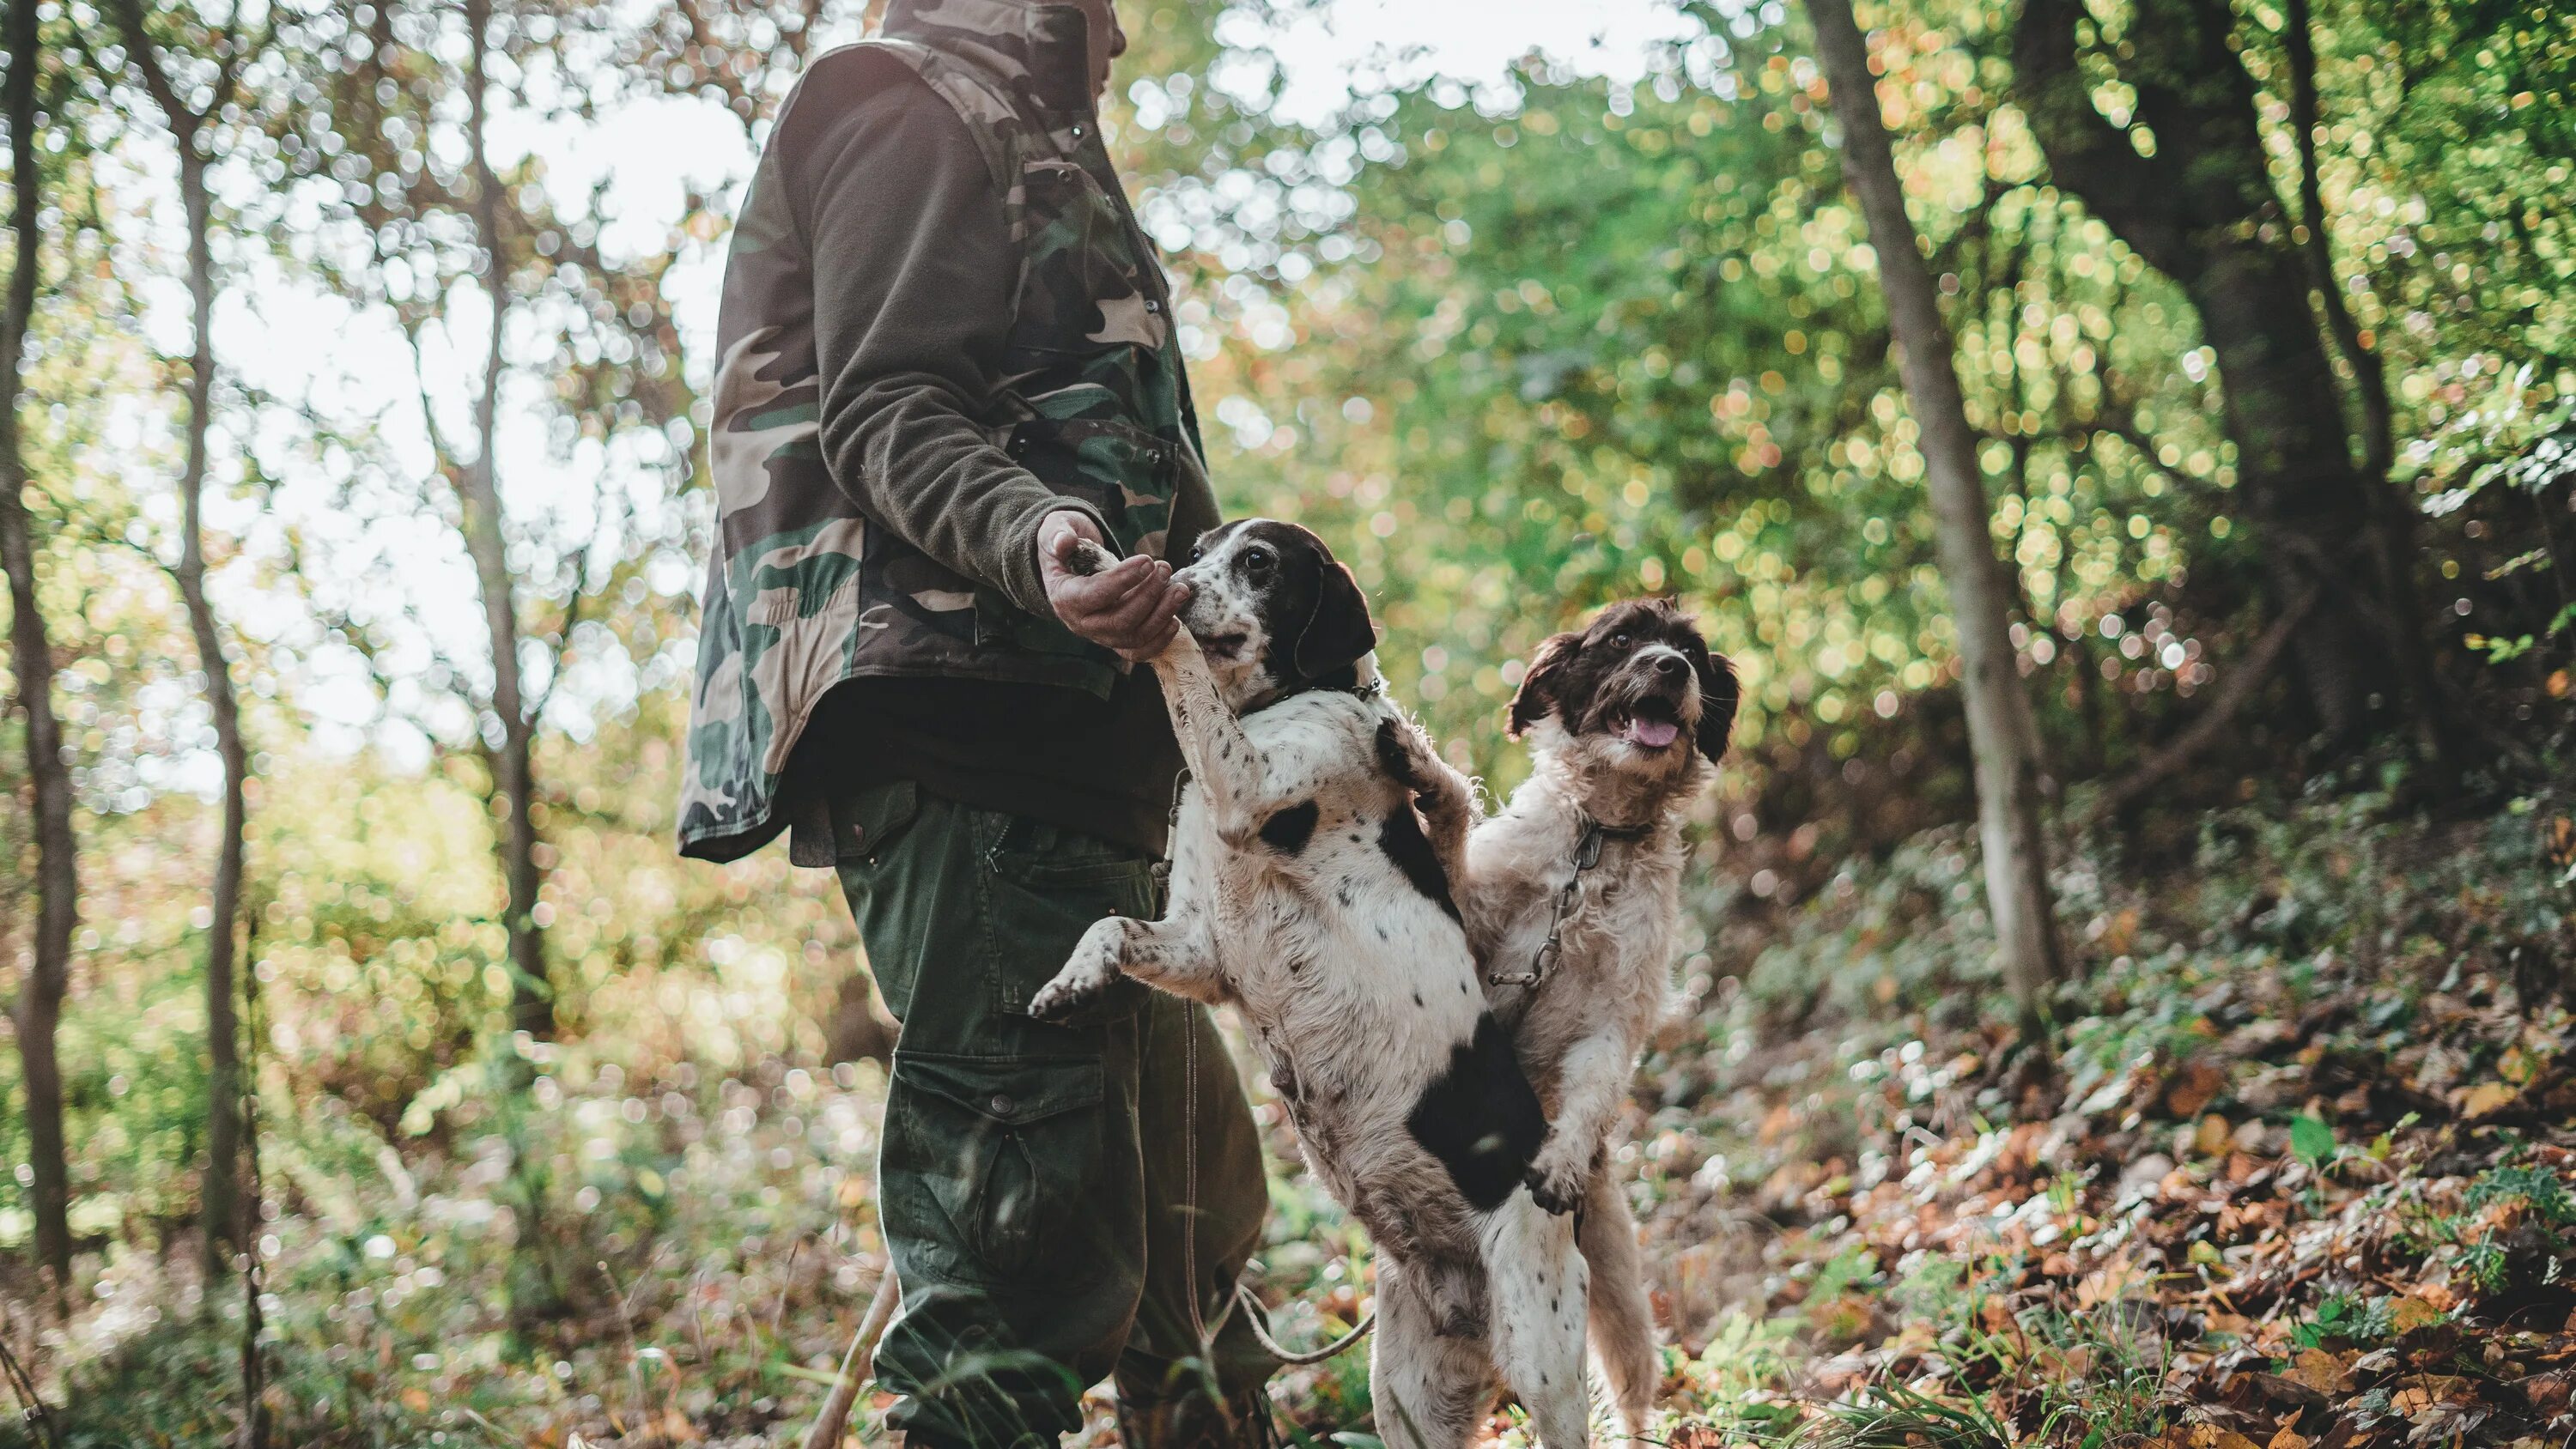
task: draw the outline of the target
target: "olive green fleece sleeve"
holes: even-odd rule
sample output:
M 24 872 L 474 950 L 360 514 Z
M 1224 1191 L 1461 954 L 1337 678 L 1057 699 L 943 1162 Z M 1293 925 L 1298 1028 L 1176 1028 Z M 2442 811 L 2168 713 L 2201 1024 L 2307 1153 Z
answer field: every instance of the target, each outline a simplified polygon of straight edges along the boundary
M 1020 255 L 1006 228 L 999 188 L 963 122 L 916 75 L 875 64 L 842 85 L 809 88 L 781 122 L 786 172 L 813 266 L 815 340 L 820 379 L 820 444 L 832 477 L 870 517 L 925 554 L 968 578 L 997 587 L 1028 613 L 1051 618 L 1036 559 L 1036 528 L 1046 513 L 1072 508 L 1107 526 L 1088 505 L 1056 493 L 1010 459 L 984 423 L 1014 305 Z

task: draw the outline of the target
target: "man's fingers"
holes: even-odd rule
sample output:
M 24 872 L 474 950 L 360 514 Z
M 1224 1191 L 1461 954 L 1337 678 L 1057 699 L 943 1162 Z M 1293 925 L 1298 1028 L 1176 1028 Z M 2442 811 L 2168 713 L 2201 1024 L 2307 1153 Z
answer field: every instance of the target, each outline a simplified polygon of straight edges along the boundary
M 1165 592 L 1160 586 L 1133 592 L 1108 613 L 1103 626 L 1113 631 L 1125 633 L 1139 633 L 1151 628 L 1159 617 L 1168 613 L 1164 605 Z
M 1175 636 L 1178 626 L 1176 619 L 1166 618 L 1118 652 L 1131 661 L 1142 662 L 1162 653 Z

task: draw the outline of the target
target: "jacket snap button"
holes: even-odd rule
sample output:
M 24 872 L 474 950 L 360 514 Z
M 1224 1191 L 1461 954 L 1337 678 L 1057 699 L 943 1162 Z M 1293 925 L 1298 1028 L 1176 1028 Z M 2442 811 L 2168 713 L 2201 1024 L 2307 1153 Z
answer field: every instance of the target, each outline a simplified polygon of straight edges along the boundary
M 996 1116 L 1009 1116 L 1015 1109 L 1016 1104 L 1009 1095 L 997 1094 L 990 1101 L 990 1108 Z

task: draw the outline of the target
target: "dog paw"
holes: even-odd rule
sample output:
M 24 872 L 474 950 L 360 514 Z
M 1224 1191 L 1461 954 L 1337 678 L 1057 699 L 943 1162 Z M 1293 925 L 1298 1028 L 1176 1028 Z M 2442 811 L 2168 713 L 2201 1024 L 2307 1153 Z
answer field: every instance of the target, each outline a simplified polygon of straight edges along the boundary
M 1394 782 L 1409 792 L 1420 794 L 1424 787 L 1424 782 L 1416 768 L 1405 725 L 1397 719 L 1387 718 L 1380 721 L 1375 738 L 1375 748 L 1381 770 Z
M 1064 561 L 1068 573 L 1083 577 L 1093 576 L 1112 566 L 1116 561 L 1115 557 L 1100 545 L 1087 539 L 1077 539 L 1070 553 Z
M 1523 1183 L 1530 1191 L 1533 1199 L 1543 1210 L 1556 1215 L 1571 1213 L 1579 1206 L 1584 1195 L 1586 1174 L 1578 1167 L 1537 1162 L 1524 1174 Z
M 1066 971 L 1042 986 L 1028 1002 L 1028 1015 L 1041 1021 L 1060 1022 L 1076 1014 L 1099 998 L 1110 981 Z

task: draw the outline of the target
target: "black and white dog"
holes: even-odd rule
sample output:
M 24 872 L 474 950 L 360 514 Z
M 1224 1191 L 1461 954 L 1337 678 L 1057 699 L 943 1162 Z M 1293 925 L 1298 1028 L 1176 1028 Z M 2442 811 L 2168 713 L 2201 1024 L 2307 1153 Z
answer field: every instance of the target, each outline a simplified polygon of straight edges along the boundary
M 1667 992 L 1679 921 L 1685 809 L 1713 777 L 1740 698 L 1732 664 L 1711 652 L 1693 623 L 1667 601 L 1613 604 L 1582 630 L 1552 636 L 1538 651 L 1510 708 L 1510 734 L 1530 741 L 1534 770 L 1500 814 L 1474 825 L 1460 897 L 1492 1011 L 1511 1031 L 1520 1060 L 1548 1108 L 1553 1131 L 1533 1161 L 1530 1180 L 1541 1205 L 1578 1208 L 1579 1246 L 1589 1268 L 1591 1337 L 1631 1440 L 1643 1433 L 1661 1375 L 1633 1217 L 1606 1165 L 1606 1142 Z
M 1460 1449 L 1470 1441 L 1498 1369 L 1529 1411 L 1545 1449 L 1584 1445 L 1588 1407 L 1583 1365 L 1586 1277 L 1571 1218 L 1541 1207 L 1523 1182 L 1548 1133 L 1539 1101 L 1486 1002 L 1459 909 L 1430 838 L 1460 841 L 1472 814 L 1471 791 L 1378 685 L 1368 607 L 1354 580 L 1310 531 L 1256 519 L 1214 530 L 1177 577 L 1192 590 L 1175 642 L 1154 663 L 1190 775 L 1176 818 L 1170 900 L 1163 920 L 1103 919 L 1086 934 L 1060 974 L 1031 1001 L 1033 1015 L 1060 1016 L 1095 998 L 1123 973 L 1184 997 L 1234 1007 L 1255 1038 L 1316 1173 L 1371 1233 L 1379 1252 L 1372 1390 L 1381 1437 L 1403 1449 Z

